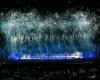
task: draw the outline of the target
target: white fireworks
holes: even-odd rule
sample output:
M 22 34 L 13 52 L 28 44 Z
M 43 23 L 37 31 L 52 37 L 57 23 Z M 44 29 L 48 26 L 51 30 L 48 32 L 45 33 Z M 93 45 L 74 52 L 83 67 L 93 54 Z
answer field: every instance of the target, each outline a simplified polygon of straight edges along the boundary
M 10 51 L 11 54 L 13 54 L 17 53 L 21 51 L 25 51 L 29 53 L 27 54 L 32 54 L 33 52 L 38 53 L 48 53 L 52 52 L 52 53 L 56 51 L 65 53 L 66 52 L 71 49 L 75 51 L 77 51 L 79 47 L 82 49 L 92 50 L 94 49 L 94 45 L 91 40 L 92 39 L 94 38 L 96 30 L 97 30 L 98 24 L 96 24 L 96 16 L 89 12 L 88 11 L 86 12 L 79 11 L 74 13 L 68 12 L 67 11 L 64 15 L 62 14 L 55 13 L 50 15 L 45 15 L 47 16 L 43 17 L 35 11 L 30 11 L 29 13 L 25 13 L 10 11 L 4 16 L 6 16 L 1 22 L 1 27 L 2 31 L 6 36 L 5 35 L 7 42 L 6 41 L 8 47 L 9 46 L 11 50 Z M 54 42 L 55 40 L 57 43 L 57 44 Z M 42 48 L 45 47 L 45 49 Z M 33 47 L 36 46 L 35 48 Z M 31 48 L 32 46 L 32 50 Z M 49 47 L 50 46 L 52 47 Z M 55 49 L 56 48 L 58 49 Z

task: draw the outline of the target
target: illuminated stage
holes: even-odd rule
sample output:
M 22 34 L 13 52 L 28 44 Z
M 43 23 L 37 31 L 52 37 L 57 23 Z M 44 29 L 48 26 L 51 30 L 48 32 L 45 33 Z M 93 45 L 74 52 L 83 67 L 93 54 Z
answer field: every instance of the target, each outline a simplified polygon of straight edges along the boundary
M 16 60 L 61 60 L 74 59 L 85 59 L 94 58 L 95 56 L 93 52 L 85 53 L 79 52 L 77 51 L 73 53 L 57 54 L 48 55 L 46 54 L 39 55 L 41 54 L 37 55 L 34 55 L 34 56 L 26 54 L 23 54 L 19 56 L 20 55 L 16 56 L 18 55 L 9 56 L 9 59 Z

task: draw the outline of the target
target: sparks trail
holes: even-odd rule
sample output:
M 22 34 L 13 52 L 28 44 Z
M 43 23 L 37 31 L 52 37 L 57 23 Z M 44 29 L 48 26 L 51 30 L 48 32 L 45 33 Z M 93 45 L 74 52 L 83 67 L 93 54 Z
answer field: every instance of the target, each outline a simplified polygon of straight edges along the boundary
M 66 52 L 71 52 L 75 51 L 84 52 L 94 52 L 95 48 L 95 44 L 93 44 L 92 39 L 94 39 L 96 30 L 97 30 L 98 24 L 96 24 L 96 16 L 92 14 L 89 12 L 82 12 L 80 11 L 72 13 L 67 11 L 63 15 L 56 13 L 46 16 L 43 19 L 36 11 L 32 11 L 28 13 L 24 13 L 11 11 L 12 12 L 7 13 L 5 19 L 4 18 L 1 22 L 1 26 L 2 32 L 6 34 L 6 44 L 7 49 L 10 54 L 10 56 L 27 54 L 30 55 L 42 55 L 47 54 L 51 55 L 56 54 L 66 54 Z

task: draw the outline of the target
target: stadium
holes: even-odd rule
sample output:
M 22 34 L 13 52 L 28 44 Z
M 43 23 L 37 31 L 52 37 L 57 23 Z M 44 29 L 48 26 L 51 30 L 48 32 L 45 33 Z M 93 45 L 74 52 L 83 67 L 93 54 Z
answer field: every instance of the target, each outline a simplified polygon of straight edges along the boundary
M 81 2 L 78 0 L 75 1 L 77 2 L 65 0 L 59 1 L 60 0 L 51 1 L 47 1 L 43 0 L 43 2 L 39 1 L 40 0 L 28 1 L 29 2 L 22 0 L 23 1 L 18 0 L 14 2 L 10 1 L 8 1 L 6 5 L 5 1 L 0 1 L 2 5 L 0 5 L 1 9 L 0 10 L 0 80 L 19 80 L 17 79 L 26 80 L 75 80 L 96 79 L 100 79 L 99 75 L 100 67 L 100 32 L 99 25 L 100 27 L 99 20 L 99 11 L 94 9 L 96 8 L 92 6 L 93 4 L 94 1 L 96 6 L 98 2 L 93 0 L 92 3 L 90 0 Z M 85 5 L 87 5 L 89 9 L 86 9 Z M 10 5 L 11 2 L 16 5 Z M 81 8 L 79 5 L 83 6 L 85 8 Z M 54 5 L 51 7 L 50 3 Z M 77 6 L 79 6 L 77 8 L 73 8 Z M 96 7 L 99 8 L 99 6 Z M 75 4 L 72 3 L 77 3 Z

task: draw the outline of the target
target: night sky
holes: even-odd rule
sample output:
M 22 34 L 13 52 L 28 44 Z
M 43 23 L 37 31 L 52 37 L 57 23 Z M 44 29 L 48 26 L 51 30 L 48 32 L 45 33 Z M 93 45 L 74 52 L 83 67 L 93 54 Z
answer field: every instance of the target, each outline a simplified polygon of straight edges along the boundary
M 65 11 L 67 9 L 75 8 L 77 10 L 85 10 L 89 9 L 89 10 L 94 12 L 95 11 L 98 15 L 100 12 L 100 5 L 99 0 L 0 0 L 0 11 L 5 12 L 13 9 L 14 10 L 18 10 L 25 11 L 23 12 L 29 11 L 34 8 L 38 10 L 43 13 L 43 14 L 49 12 L 47 11 L 53 12 L 57 12 L 61 13 Z

